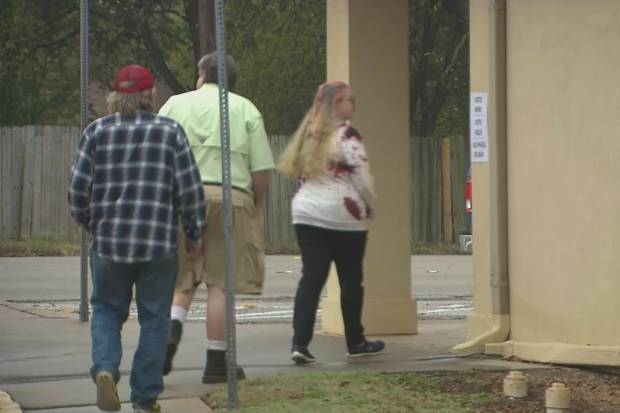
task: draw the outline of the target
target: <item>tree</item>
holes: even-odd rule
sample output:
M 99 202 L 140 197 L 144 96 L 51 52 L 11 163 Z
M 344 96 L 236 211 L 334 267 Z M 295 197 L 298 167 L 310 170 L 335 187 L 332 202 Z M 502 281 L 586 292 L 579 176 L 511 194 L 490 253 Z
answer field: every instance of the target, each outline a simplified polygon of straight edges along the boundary
M 413 134 L 417 136 L 432 136 L 466 132 L 468 124 L 469 64 L 469 27 L 468 4 L 467 0 L 410 0 L 410 57 L 411 61 L 410 82 L 410 118 Z
M 251 99 L 263 113 L 270 134 L 291 134 L 310 105 L 317 86 L 326 79 L 326 0 L 235 0 L 226 3 L 228 42 L 228 50 L 236 59 L 240 74 L 237 92 Z M 80 57 L 79 52 L 79 0 L 0 0 L 0 100 L 0 124 L 51 123 L 77 123 L 79 116 Z M 193 89 L 197 77 L 196 64 L 200 57 L 198 22 L 198 0 L 99 0 L 90 2 L 90 78 L 110 88 L 114 76 L 120 67 L 130 64 L 140 64 L 148 67 L 177 94 Z M 466 131 L 468 123 L 469 48 L 468 39 L 468 0 L 409 0 L 411 69 L 410 73 L 411 123 L 412 135 L 433 136 Z
M 255 1 L 247 0 L 230 2 L 227 11 L 229 18 L 229 44 L 231 52 L 238 60 L 240 73 L 239 92 L 252 99 L 264 115 L 268 131 L 273 134 L 292 134 L 311 105 L 317 87 L 326 79 L 326 1 L 313 1 L 301 0 Z
M 2 0 L 0 10 L 0 125 L 43 123 L 61 123 L 66 119 L 73 119 L 80 112 L 79 97 L 80 74 L 79 67 L 79 24 L 74 23 L 79 16 L 79 6 L 76 10 L 74 0 L 57 0 L 53 2 L 41 2 L 34 0 Z
M 237 92 L 251 99 L 262 112 L 269 132 L 273 134 L 291 134 L 311 103 L 317 86 L 324 81 L 326 70 L 325 38 L 326 34 L 325 1 L 289 0 L 237 0 L 226 4 L 229 53 L 236 58 L 240 74 Z M 196 62 L 201 58 L 198 25 L 198 0 L 102 0 L 91 10 L 97 23 L 92 29 L 94 61 L 97 68 L 93 73 L 95 79 L 111 79 L 116 68 L 130 63 L 143 64 L 151 68 L 177 94 L 193 88 L 196 78 Z

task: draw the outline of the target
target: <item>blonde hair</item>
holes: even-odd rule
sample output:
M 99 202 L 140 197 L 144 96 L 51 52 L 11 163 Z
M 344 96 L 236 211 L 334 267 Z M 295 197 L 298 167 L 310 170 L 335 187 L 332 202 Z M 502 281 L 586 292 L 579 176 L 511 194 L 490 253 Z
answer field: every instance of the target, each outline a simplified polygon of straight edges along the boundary
M 334 116 L 334 106 L 343 100 L 349 87 L 345 82 L 329 82 L 321 85 L 318 89 L 313 105 L 304 118 L 289 144 L 279 158 L 278 171 L 290 179 L 306 179 L 316 177 L 326 172 L 330 164 L 335 160 L 337 146 L 335 133 L 338 128 L 338 120 Z
M 109 94 L 106 100 L 108 107 L 109 114 L 119 113 L 127 115 L 133 115 L 141 110 L 149 112 L 154 112 L 154 102 L 155 88 L 143 91 L 131 93 L 122 93 L 114 91 Z M 131 82 L 120 82 L 119 86 L 125 88 L 136 87 L 135 83 Z

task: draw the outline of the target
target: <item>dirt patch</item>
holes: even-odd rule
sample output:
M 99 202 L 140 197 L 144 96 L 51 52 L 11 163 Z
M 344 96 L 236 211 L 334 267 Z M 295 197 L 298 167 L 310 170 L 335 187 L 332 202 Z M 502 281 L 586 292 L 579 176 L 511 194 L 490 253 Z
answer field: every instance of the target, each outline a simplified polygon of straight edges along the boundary
M 424 374 L 439 391 L 459 394 L 490 393 L 500 396 L 500 400 L 486 404 L 479 410 L 472 410 L 476 413 L 537 413 L 544 412 L 545 406 L 545 391 L 555 383 L 564 383 L 572 391 L 572 408 L 571 413 L 620 413 L 620 377 L 616 376 L 574 369 L 556 368 L 558 369 L 530 370 L 524 372 L 529 381 L 529 392 L 526 398 L 518 400 L 503 397 L 503 381 L 507 373 L 503 372 L 442 373 Z
M 503 381 L 508 372 L 460 372 L 384 374 L 378 373 L 334 374 L 317 373 L 307 374 L 289 374 L 240 382 L 239 387 L 240 413 L 295 413 L 338 412 L 374 413 L 378 412 L 407 413 L 545 413 L 545 391 L 554 383 L 565 383 L 572 392 L 572 413 L 620 413 L 620 377 L 573 369 L 557 368 L 540 370 L 529 370 L 524 373 L 529 381 L 529 395 L 522 399 L 507 398 L 503 394 Z M 226 411 L 227 390 L 208 395 L 204 401 L 217 413 Z

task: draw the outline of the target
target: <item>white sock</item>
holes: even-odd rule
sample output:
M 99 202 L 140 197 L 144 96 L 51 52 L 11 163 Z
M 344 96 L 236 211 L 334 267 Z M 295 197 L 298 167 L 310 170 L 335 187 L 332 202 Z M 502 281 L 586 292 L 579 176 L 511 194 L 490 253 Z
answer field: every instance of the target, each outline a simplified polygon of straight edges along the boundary
M 184 323 L 185 320 L 187 315 L 187 310 L 182 307 L 178 306 L 172 306 L 171 311 L 171 319 L 181 321 L 179 322 Z
M 207 350 L 226 351 L 227 349 L 227 341 L 223 341 L 207 340 Z

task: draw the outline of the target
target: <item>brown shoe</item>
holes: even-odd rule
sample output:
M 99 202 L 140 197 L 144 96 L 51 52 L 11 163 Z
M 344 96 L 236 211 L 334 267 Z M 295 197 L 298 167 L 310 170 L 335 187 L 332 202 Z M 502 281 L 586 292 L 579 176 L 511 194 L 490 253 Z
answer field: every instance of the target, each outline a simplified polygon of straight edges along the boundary
M 96 376 L 97 400 L 97 407 L 104 412 L 116 412 L 121 410 L 121 406 L 118 394 L 116 382 L 112 374 L 106 371 L 101 371 Z

